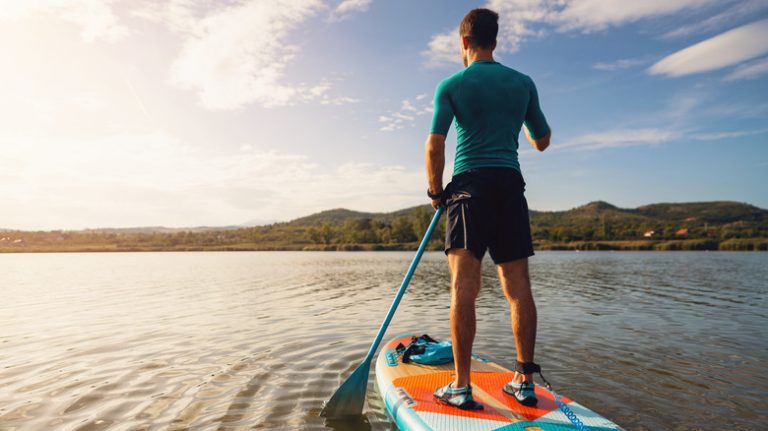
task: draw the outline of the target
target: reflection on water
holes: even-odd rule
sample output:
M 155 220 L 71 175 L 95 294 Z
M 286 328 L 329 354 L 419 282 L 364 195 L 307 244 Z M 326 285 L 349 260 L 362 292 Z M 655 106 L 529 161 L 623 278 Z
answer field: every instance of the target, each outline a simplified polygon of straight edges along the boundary
M 339 253 L 244 252 L 240 253 L 168 253 L 0 255 L 0 430 L 320 429 L 353 430 L 392 430 L 370 380 L 367 413 L 357 421 L 329 423 L 318 415 L 322 404 L 365 355 L 413 255 L 407 252 Z M 763 399 L 768 387 L 764 364 L 768 361 L 768 254 L 730 253 L 539 253 L 530 262 L 540 321 L 536 357 L 557 389 L 631 430 L 757 429 L 764 425 L 768 410 Z M 443 253 L 426 254 L 387 334 L 413 331 L 447 338 L 448 276 Z M 477 350 L 508 366 L 514 361 L 507 309 L 490 260 L 484 266 L 484 286 L 479 300 Z

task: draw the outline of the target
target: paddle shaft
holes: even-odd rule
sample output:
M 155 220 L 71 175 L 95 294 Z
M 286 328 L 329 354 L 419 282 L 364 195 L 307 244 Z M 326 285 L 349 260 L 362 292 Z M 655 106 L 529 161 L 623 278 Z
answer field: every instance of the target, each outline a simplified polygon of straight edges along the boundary
M 437 224 L 441 216 L 443 209 L 441 205 L 436 211 L 413 259 L 397 293 L 381 326 L 376 337 L 369 350 L 364 362 L 370 363 L 372 359 L 401 300 L 404 295 L 405 291 L 426 247 Z

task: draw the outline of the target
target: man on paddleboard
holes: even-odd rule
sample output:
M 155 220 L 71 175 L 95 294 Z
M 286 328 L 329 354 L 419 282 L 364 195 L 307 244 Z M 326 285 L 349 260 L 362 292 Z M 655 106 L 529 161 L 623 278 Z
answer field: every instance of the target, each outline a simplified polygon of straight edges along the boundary
M 530 406 L 537 404 L 532 376 L 539 368 L 533 361 L 537 318 L 528 272 L 528 257 L 534 255 L 523 179 L 518 159 L 518 136 L 524 125 L 527 141 L 540 152 L 549 146 L 551 131 L 540 108 L 536 87 L 530 77 L 493 60 L 498 30 L 498 14 L 488 9 L 473 9 L 463 19 L 460 26 L 460 51 L 465 68 L 442 81 L 436 89 L 431 130 L 426 142 L 426 163 L 428 179 L 428 193 L 434 207 L 446 205 L 447 221 L 445 250 L 450 268 L 452 296 L 450 318 L 456 379 L 448 385 L 437 389 L 433 395 L 441 402 L 464 409 L 482 409 L 482 405 L 473 400 L 470 378 L 471 351 L 476 329 L 475 302 L 481 283 L 481 261 L 487 249 L 496 266 L 502 288 L 509 303 L 517 357 L 514 379 L 504 386 L 504 391 L 523 405 Z M 454 118 L 457 132 L 456 154 L 452 179 L 444 190 L 442 185 L 445 139 Z

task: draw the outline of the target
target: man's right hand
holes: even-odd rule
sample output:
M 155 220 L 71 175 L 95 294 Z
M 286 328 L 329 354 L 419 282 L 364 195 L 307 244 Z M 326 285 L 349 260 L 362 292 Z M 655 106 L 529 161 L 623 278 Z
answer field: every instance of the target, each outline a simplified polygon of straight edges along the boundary
M 523 124 L 523 129 L 526 137 L 530 144 L 538 151 L 543 152 L 549 146 L 550 142 L 551 135 L 551 131 L 542 137 L 538 139 L 533 139 L 527 127 Z
M 436 209 L 442 205 L 443 205 L 443 194 L 444 192 L 441 188 L 439 192 L 433 192 L 429 188 L 427 193 L 431 199 L 431 203 L 433 208 Z M 436 197 L 434 196 L 439 195 Z

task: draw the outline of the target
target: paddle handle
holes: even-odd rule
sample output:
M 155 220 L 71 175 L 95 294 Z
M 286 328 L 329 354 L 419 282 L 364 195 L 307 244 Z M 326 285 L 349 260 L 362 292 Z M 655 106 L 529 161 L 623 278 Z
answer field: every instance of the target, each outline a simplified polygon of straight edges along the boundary
M 433 232 L 441 216 L 443 209 L 441 205 L 436 211 L 412 261 L 398 291 L 380 328 L 373 343 L 370 348 L 366 357 L 365 362 L 370 362 L 372 359 L 401 300 L 404 295 L 405 291 L 426 247 Z

